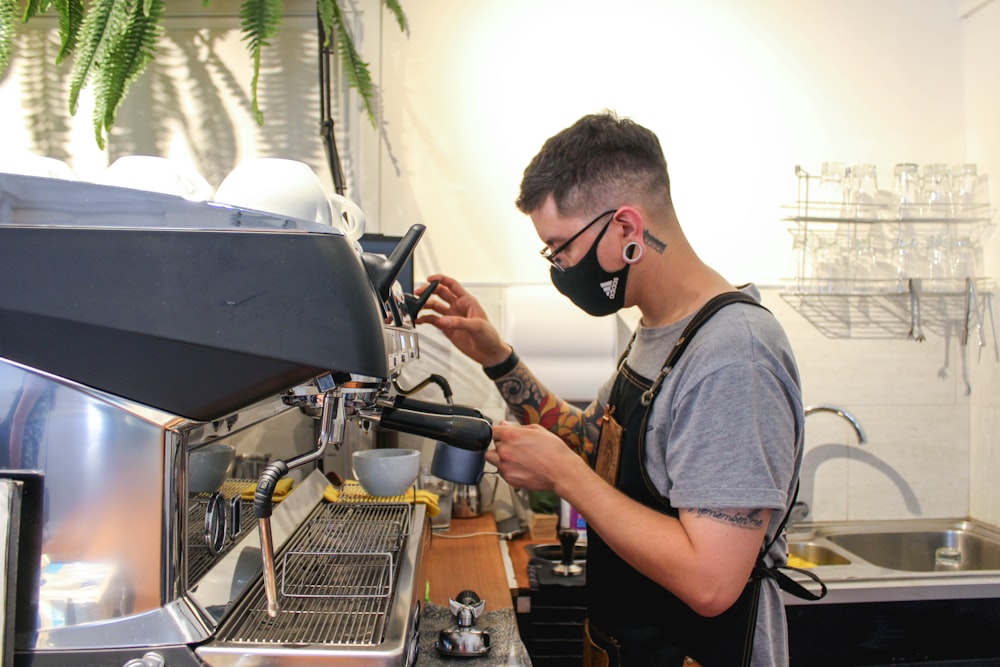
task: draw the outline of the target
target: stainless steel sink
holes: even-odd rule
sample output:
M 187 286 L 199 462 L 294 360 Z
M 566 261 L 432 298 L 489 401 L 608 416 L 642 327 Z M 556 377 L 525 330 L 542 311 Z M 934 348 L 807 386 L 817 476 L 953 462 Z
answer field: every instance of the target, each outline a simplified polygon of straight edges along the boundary
M 1000 528 L 972 519 L 905 519 L 897 520 L 797 523 L 787 531 L 789 553 L 809 562 L 810 569 L 826 583 L 830 593 L 822 602 L 872 602 L 921 599 L 1000 598 Z M 801 604 L 799 600 L 786 595 L 786 604 Z
M 803 565 L 803 567 L 835 565 L 848 565 L 851 561 L 842 555 L 829 548 L 813 542 L 790 542 L 788 545 L 789 556 L 794 556 L 808 562 L 809 565 Z
M 950 529 L 903 532 L 857 533 L 831 534 L 827 538 L 835 544 L 877 566 L 897 570 L 921 572 L 967 570 L 1000 570 L 1000 542 L 989 540 L 966 529 Z

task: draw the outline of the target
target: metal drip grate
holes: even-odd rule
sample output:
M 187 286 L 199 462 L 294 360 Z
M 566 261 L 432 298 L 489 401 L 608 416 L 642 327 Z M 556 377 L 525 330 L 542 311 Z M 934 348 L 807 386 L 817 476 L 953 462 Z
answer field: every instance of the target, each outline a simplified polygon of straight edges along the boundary
M 188 554 L 187 579 L 189 587 L 195 583 L 226 553 L 248 532 L 257 528 L 252 501 L 243 501 L 240 506 L 240 531 L 235 535 L 229 535 L 223 548 L 219 553 L 213 554 L 206 543 L 205 534 L 205 523 L 208 504 L 211 494 L 204 493 L 193 496 L 189 500 L 187 531 L 187 548 Z M 232 498 L 242 495 L 249 485 L 255 487 L 257 481 L 245 479 L 227 479 L 219 490 L 228 503 Z M 227 510 L 226 522 L 232 522 Z
M 320 504 L 306 520 L 287 546 L 283 556 L 276 564 L 276 575 L 281 582 L 280 611 L 276 619 L 267 616 L 265 592 L 262 585 L 255 586 L 242 612 L 221 634 L 224 641 L 258 644 L 284 644 L 375 646 L 382 642 L 395 590 L 396 565 L 410 530 L 412 504 L 357 504 L 337 502 Z

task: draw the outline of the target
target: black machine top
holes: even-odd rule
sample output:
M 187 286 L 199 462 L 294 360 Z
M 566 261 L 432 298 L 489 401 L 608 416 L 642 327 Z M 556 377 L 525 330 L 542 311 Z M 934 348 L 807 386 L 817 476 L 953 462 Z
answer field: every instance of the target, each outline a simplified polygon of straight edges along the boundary
M 339 230 L 309 222 L 211 203 L 189 201 L 169 195 L 70 181 L 0 174 L 0 356 L 180 416 L 207 422 L 327 372 L 386 377 L 387 370 L 382 306 L 371 276 L 355 244 Z

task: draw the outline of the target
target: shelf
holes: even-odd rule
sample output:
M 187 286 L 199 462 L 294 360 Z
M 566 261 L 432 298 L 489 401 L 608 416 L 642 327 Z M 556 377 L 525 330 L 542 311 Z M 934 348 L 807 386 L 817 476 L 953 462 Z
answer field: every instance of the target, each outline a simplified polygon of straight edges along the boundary
M 908 339 L 914 326 L 910 294 L 906 292 L 860 293 L 833 292 L 817 293 L 786 291 L 780 297 L 828 338 L 891 339 Z M 979 333 L 985 338 L 987 326 L 992 329 L 992 292 L 976 292 L 976 309 L 970 305 L 969 321 L 966 326 L 966 298 L 962 292 L 926 292 L 921 295 L 918 306 L 920 327 L 925 335 L 963 338 L 963 331 L 968 331 L 968 344 L 978 344 Z
M 947 205 L 936 207 L 926 207 L 925 214 L 921 215 L 918 206 L 909 206 L 912 212 L 901 212 L 900 207 L 888 204 L 882 205 L 847 205 L 819 202 L 800 202 L 782 207 L 788 212 L 784 220 L 800 224 L 817 223 L 838 224 L 855 223 L 865 225 L 881 224 L 886 225 L 937 226 L 950 227 L 973 226 L 990 226 L 994 213 L 989 204 Z
M 888 192 L 856 204 L 810 200 L 810 182 L 818 179 L 797 166 L 798 201 L 784 207 L 788 214 L 783 220 L 794 238 L 795 274 L 781 297 L 824 335 L 831 338 L 923 339 L 929 334 L 984 346 L 984 326 L 993 327 L 992 303 L 993 281 L 980 275 L 982 246 L 992 232 L 994 212 L 988 203 L 891 204 Z M 899 274 L 901 278 L 881 279 Z

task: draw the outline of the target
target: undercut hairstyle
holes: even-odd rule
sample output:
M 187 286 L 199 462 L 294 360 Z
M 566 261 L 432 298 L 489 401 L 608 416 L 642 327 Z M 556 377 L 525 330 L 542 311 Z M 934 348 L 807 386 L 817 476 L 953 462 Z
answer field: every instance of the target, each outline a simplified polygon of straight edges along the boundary
M 549 139 L 525 169 L 516 206 L 527 215 L 542 205 L 551 194 L 560 216 L 585 215 L 614 206 L 640 203 L 652 209 L 668 210 L 671 206 L 669 177 L 665 158 L 657 135 L 628 118 L 620 118 L 612 111 L 588 115 Z

